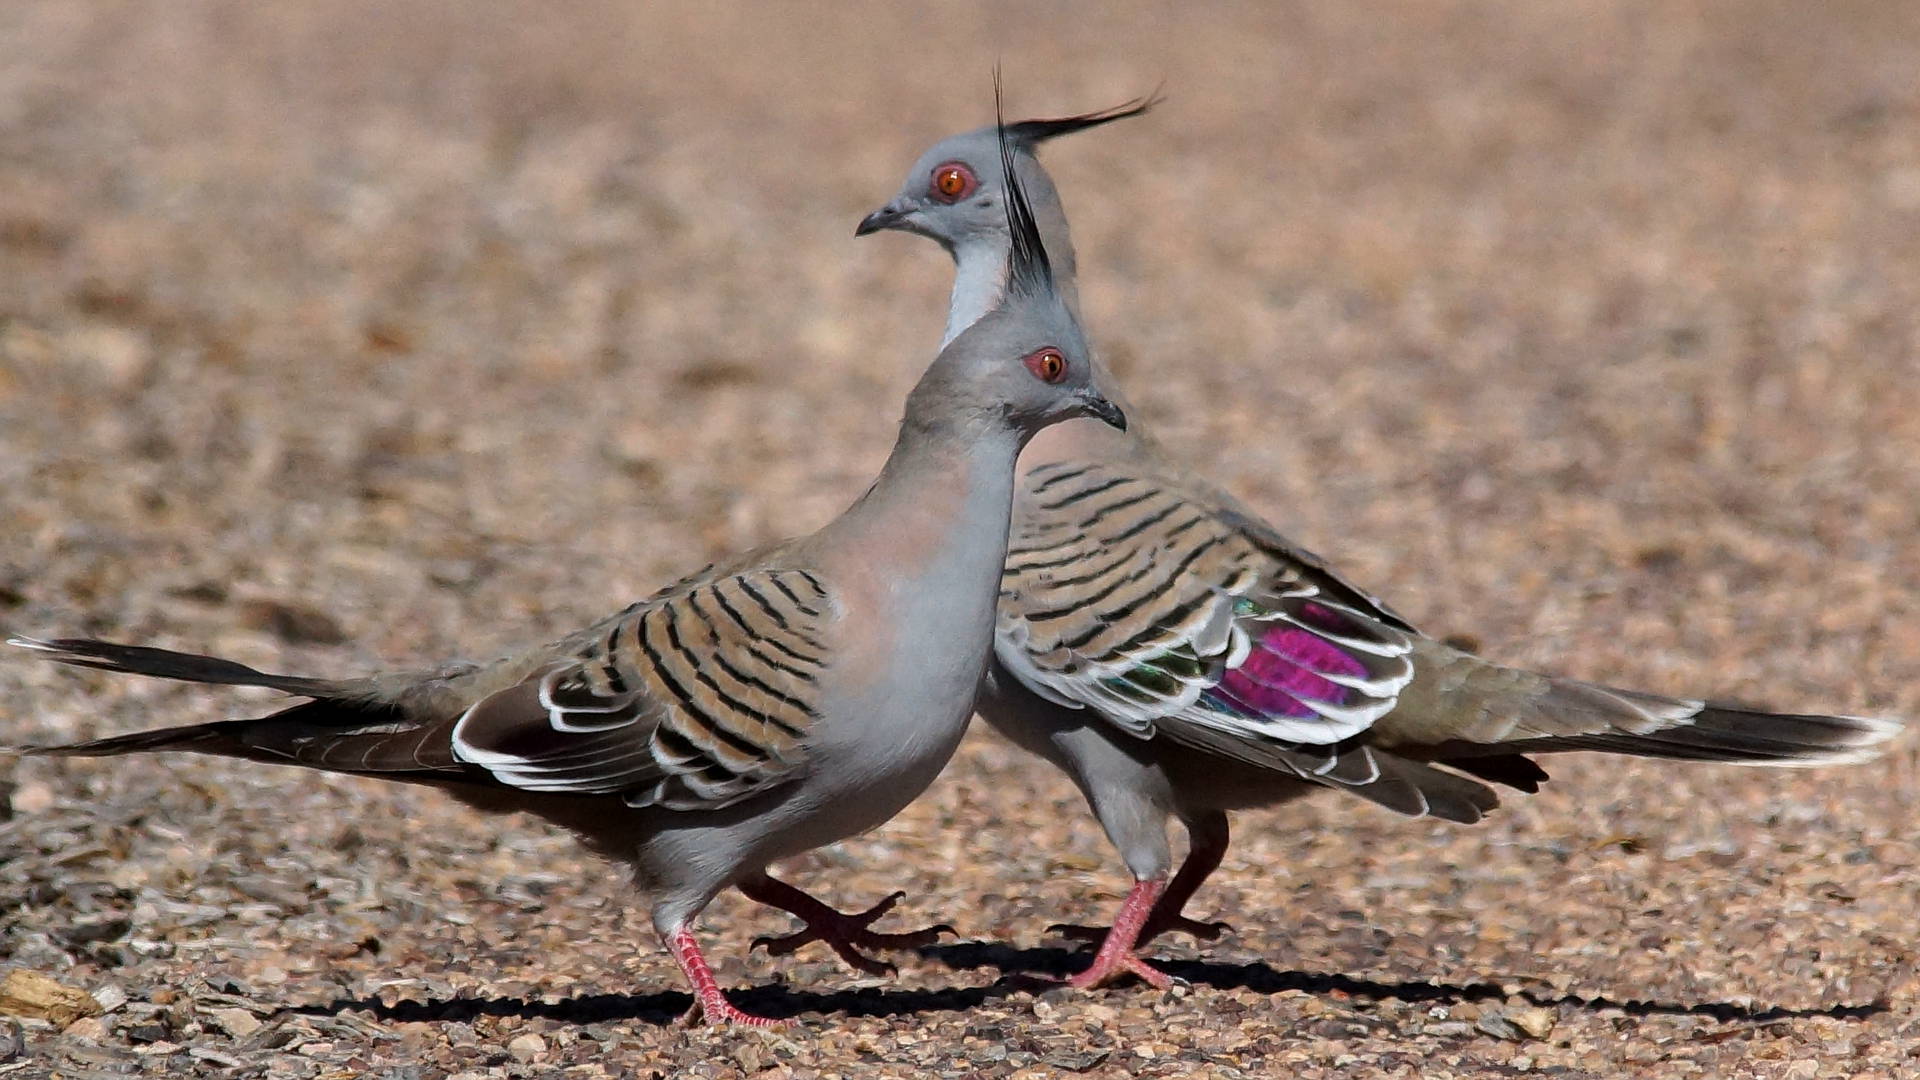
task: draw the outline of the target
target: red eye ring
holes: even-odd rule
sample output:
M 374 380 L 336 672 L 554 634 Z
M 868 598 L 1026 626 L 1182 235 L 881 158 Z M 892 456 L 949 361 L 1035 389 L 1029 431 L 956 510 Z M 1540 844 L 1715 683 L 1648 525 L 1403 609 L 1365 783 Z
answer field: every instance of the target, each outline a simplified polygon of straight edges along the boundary
M 962 162 L 948 161 L 934 167 L 930 174 L 928 193 L 929 197 L 946 204 L 956 203 L 973 194 L 978 189 L 978 181 L 972 169 Z
M 1048 384 L 1057 384 L 1067 376 L 1069 369 L 1068 361 L 1057 348 L 1047 347 L 1023 357 L 1023 363 L 1035 377 Z

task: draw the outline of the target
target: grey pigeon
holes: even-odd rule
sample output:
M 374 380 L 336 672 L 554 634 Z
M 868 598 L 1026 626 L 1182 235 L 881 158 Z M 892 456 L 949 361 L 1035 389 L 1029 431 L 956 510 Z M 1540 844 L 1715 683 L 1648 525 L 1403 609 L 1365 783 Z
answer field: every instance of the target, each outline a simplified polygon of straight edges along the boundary
M 32 751 L 77 757 L 176 749 L 431 785 L 483 810 L 531 812 L 575 831 L 590 848 L 627 864 L 651 901 L 652 922 L 695 990 L 697 1010 L 710 1022 L 767 1023 L 726 1000 L 690 929 L 707 902 L 729 885 L 767 892 L 767 863 L 879 826 L 919 794 L 945 765 L 965 729 L 991 651 L 995 596 L 1005 555 L 1017 453 L 1037 430 L 1073 417 L 1124 427 L 1124 415 L 1093 388 L 1088 350 L 1054 283 L 1029 207 L 1015 184 L 1004 201 L 1006 289 L 990 313 L 944 348 L 909 396 L 898 440 L 878 479 L 843 515 L 816 533 L 707 568 L 581 631 L 507 659 L 345 681 L 270 675 L 229 660 L 91 640 L 12 640 L 62 663 L 205 683 L 268 687 L 309 700 L 264 717 L 169 728 Z
M 1134 953 L 1140 944 L 1170 929 L 1211 939 L 1225 927 L 1187 919 L 1183 907 L 1223 858 L 1229 837 L 1226 811 L 1280 803 L 1323 788 L 1343 790 L 1405 814 L 1471 824 L 1499 802 L 1491 783 L 1533 793 L 1548 776 L 1528 755 L 1585 749 L 1665 759 L 1804 766 L 1861 761 L 1902 728 L 1898 720 L 1783 714 L 1624 690 L 1502 667 L 1428 637 L 1215 487 L 1174 462 L 1137 424 L 1124 433 L 1072 422 L 1047 431 L 1024 451 L 983 716 L 1001 733 L 1069 773 L 1136 879 L 1110 929 L 1065 928 L 1102 942 L 1089 968 L 1070 981 L 1089 988 L 1129 973 L 1162 987 L 1168 977 Z M 936 239 L 958 265 L 945 338 L 952 340 L 999 301 L 1008 236 L 989 211 L 1005 196 L 994 128 L 947 137 L 919 156 L 897 196 L 859 223 L 858 236 L 892 228 Z M 1142 99 L 1104 112 L 1006 125 L 1064 296 L 1074 303 L 1072 244 L 1057 191 L 1033 153 L 1047 139 L 1143 112 L 1154 102 Z M 1170 883 L 1169 819 L 1180 818 L 1190 833 L 1189 855 Z M 1124 405 L 1111 375 L 1095 358 L 1097 386 Z

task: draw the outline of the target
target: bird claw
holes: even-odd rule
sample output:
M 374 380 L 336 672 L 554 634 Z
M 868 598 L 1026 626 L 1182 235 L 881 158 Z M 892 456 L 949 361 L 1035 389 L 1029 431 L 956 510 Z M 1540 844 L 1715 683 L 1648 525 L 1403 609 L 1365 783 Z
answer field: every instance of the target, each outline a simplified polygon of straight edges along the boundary
M 1212 942 L 1224 934 L 1234 933 L 1234 929 L 1229 923 L 1222 921 L 1205 922 L 1181 916 L 1175 916 L 1165 921 L 1151 921 L 1144 926 L 1137 940 L 1137 944 L 1143 944 L 1164 933 L 1175 932 L 1185 933 L 1198 940 Z M 1053 924 L 1047 930 L 1071 940 L 1096 944 L 1105 940 L 1111 928 L 1076 924 Z
M 1197 940 L 1211 942 L 1226 934 L 1234 933 L 1234 927 L 1226 921 L 1201 921 L 1177 915 L 1165 924 L 1150 923 L 1143 931 L 1141 940 L 1146 941 L 1162 933 L 1175 931 L 1187 934 Z
M 1105 939 L 1111 928 L 1080 924 L 1072 924 L 1059 923 L 1050 925 L 1047 929 L 1048 933 L 1057 935 L 1073 941 L 1097 943 Z
M 953 926 L 944 923 L 911 932 L 887 933 L 871 931 L 868 927 L 891 910 L 907 894 L 898 890 L 864 911 L 856 913 L 837 912 L 804 919 L 805 927 L 788 935 L 755 937 L 749 949 L 765 948 L 771 956 L 785 956 L 815 941 L 826 944 L 841 960 L 856 970 L 874 976 L 892 977 L 899 971 L 895 965 L 863 954 L 861 948 L 886 951 L 920 948 L 938 943 L 941 934 L 958 935 Z

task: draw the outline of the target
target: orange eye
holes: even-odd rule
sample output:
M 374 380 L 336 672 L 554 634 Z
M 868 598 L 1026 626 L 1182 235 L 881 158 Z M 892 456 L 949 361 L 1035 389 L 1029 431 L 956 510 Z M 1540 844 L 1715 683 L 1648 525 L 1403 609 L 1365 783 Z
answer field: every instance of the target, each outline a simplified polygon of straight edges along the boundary
M 974 193 L 978 185 L 976 177 L 970 168 L 963 163 L 955 161 L 945 163 L 935 167 L 930 178 L 929 195 L 939 201 L 950 205 Z
M 1036 377 L 1049 384 L 1057 383 L 1064 379 L 1068 372 L 1068 362 L 1058 350 L 1053 348 L 1044 348 L 1023 358 L 1023 362 Z

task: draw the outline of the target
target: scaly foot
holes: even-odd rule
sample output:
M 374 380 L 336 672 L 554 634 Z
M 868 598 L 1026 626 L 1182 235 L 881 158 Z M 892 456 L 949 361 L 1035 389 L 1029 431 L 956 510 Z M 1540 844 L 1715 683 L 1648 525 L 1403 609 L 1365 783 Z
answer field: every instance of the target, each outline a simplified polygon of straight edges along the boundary
M 1224 934 L 1233 932 L 1233 927 L 1225 921 L 1204 922 L 1177 915 L 1165 920 L 1155 917 L 1150 919 L 1140 933 L 1138 944 L 1144 944 L 1162 934 L 1173 932 L 1185 933 L 1201 941 L 1214 941 Z M 1054 924 L 1048 928 L 1049 932 L 1058 934 L 1071 940 L 1093 943 L 1104 941 L 1112 929 L 1108 927 L 1074 924 Z
M 1164 879 L 1138 879 L 1123 902 L 1112 927 L 1101 933 L 1099 948 L 1087 970 L 1067 980 L 1068 984 L 1080 989 L 1090 989 L 1106 985 L 1126 975 L 1135 975 L 1155 988 L 1164 990 L 1172 986 L 1172 978 L 1135 954 L 1139 943 L 1144 940 L 1143 933 L 1167 884 Z
M 784 883 L 770 878 L 741 888 L 751 898 L 783 909 L 804 921 L 804 928 L 789 935 L 757 937 L 750 948 L 765 947 L 771 956 L 787 955 L 812 942 L 823 942 L 850 967 L 869 975 L 888 976 L 898 973 L 895 965 L 866 955 L 859 950 L 898 950 L 920 948 L 937 943 L 941 934 L 956 934 L 953 927 L 944 923 L 912 932 L 884 933 L 869 930 L 870 925 L 890 911 L 906 894 L 897 891 L 868 909 L 857 913 L 843 913 Z
M 693 1007 L 681 1019 L 680 1023 L 689 1025 L 700 1022 L 719 1025 L 734 1024 L 757 1027 L 786 1026 L 789 1022 L 747 1013 L 733 1005 L 720 989 L 690 930 L 683 926 L 666 935 L 667 945 L 693 988 L 695 1000 Z
M 720 1026 L 733 1025 L 767 1028 L 784 1028 L 793 1026 L 792 1020 L 770 1018 L 748 1013 L 733 1005 L 722 996 L 712 1003 L 700 998 L 676 1021 L 677 1026 L 692 1027 L 704 1024 Z
M 1167 990 L 1174 984 L 1171 977 L 1140 957 L 1130 952 L 1103 949 L 1086 970 L 1066 980 L 1067 984 L 1079 989 L 1093 989 L 1106 986 L 1128 975 L 1136 976 L 1158 990 Z

